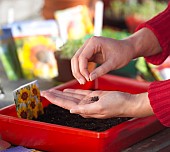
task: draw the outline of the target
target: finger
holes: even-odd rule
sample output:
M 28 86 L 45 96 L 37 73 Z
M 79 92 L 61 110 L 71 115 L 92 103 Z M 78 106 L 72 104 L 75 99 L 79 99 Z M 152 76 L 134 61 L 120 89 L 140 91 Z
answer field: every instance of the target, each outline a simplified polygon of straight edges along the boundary
M 92 91 L 90 95 L 91 97 L 98 96 L 98 97 L 103 95 L 106 91 L 98 90 L 94 91 Z
M 92 93 L 96 91 L 83 90 L 68 89 L 67 89 L 63 91 L 66 91 L 64 92 L 68 94 L 65 94 L 70 96 L 71 94 L 71 96 L 79 99 L 81 101 L 77 104 L 81 105 L 79 104 L 87 104 L 95 102 L 99 100 L 98 94 L 102 91 L 97 91 L 95 92 L 97 93 Z M 82 91 L 85 91 L 84 95 L 83 93 L 82 95 Z
M 85 118 L 91 118 L 104 119 L 109 118 L 104 115 L 105 114 L 97 113 L 92 113 L 94 114 L 88 113 L 90 114 L 82 113 L 77 113 L 79 112 L 73 114 L 78 114 Z M 74 113 L 71 111 L 70 109 L 70 113 Z
M 92 117 L 84 115 L 80 115 L 84 118 L 92 118 Z
M 48 91 L 48 92 L 53 94 L 58 97 L 65 99 L 71 100 L 75 102 L 79 102 L 79 99 L 75 97 L 69 95 L 65 95 L 67 94 L 63 92 L 58 90 L 52 90 Z
M 74 90 L 76 89 L 65 89 L 64 92 L 71 93 L 70 95 L 72 95 L 72 96 L 77 98 L 81 100 L 79 103 L 80 104 L 86 104 L 98 101 L 100 96 L 106 92 L 104 91 L 99 90 L 97 91 L 86 90 L 78 89 Z
M 107 61 L 101 65 L 95 69 L 93 69 L 95 70 L 91 72 L 89 78 L 90 76 L 90 81 L 92 81 L 101 76 L 109 72 L 112 68 L 112 64 L 108 61 Z
M 90 99 L 92 98 L 87 98 L 82 100 L 81 100 L 78 105 L 90 104 L 91 103 L 96 102 Z
M 92 57 L 95 53 L 95 51 L 94 44 L 92 44 L 91 46 L 90 41 L 84 48 L 78 58 L 79 64 L 79 70 L 82 76 L 83 75 L 86 79 L 88 81 L 90 80 L 89 75 L 88 67 L 88 63 Z
M 79 56 L 75 55 L 74 56 L 71 60 L 71 68 L 73 76 L 77 79 L 80 84 L 85 84 L 86 80 L 83 76 L 83 74 L 82 76 L 79 70 L 79 66 L 78 57 Z
M 69 96 L 69 98 L 66 96 L 64 96 L 60 94 L 56 94 L 51 92 L 45 91 L 44 93 L 43 91 L 43 96 L 52 103 L 61 107 L 69 110 L 73 107 L 76 106 L 79 101 L 79 100 L 75 98 L 70 98 Z
M 75 93 L 67 92 L 63 92 L 63 95 L 73 98 L 76 98 L 80 100 L 84 98 L 86 96 L 84 95 Z
M 71 109 L 70 108 L 70 113 L 73 113 L 82 115 L 86 115 L 91 116 L 92 115 L 96 115 L 100 114 L 101 110 L 100 112 L 100 108 L 98 108 L 98 104 L 96 104 L 96 102 L 92 103 L 83 105 L 78 105 L 76 106 Z
M 84 76 L 80 73 L 79 68 L 79 61 L 78 60 L 79 56 L 87 44 L 89 40 L 89 38 L 83 45 L 75 54 L 71 60 L 71 67 L 73 75 L 78 81 L 80 84 L 84 84 L 86 80 L 85 80 Z
M 76 94 L 85 95 L 85 96 L 91 94 L 93 92 L 90 90 L 76 89 L 64 89 L 63 92 L 67 92 Z
M 80 115 L 84 118 L 94 118 L 101 119 L 105 119 L 108 118 L 103 115 L 99 114 L 89 115 L 84 115 L 82 114 Z

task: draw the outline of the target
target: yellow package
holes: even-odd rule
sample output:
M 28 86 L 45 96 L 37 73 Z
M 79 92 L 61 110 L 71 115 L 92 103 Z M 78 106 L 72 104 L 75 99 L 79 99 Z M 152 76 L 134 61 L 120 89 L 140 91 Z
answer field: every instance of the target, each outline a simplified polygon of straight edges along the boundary
M 36 77 L 49 79 L 47 78 L 53 78 L 57 76 L 58 74 L 57 66 L 56 61 L 54 56 L 54 52 L 56 49 L 55 43 L 47 36 L 29 36 L 31 37 L 20 38 L 15 40 L 17 44 L 18 50 L 18 54 L 22 69 L 23 69 L 23 73 L 25 78 L 31 78 L 29 79 Z M 19 47 L 19 43 L 22 43 L 21 47 L 20 45 Z
M 60 10 L 55 12 L 55 18 L 57 21 L 59 25 L 59 28 L 62 40 L 65 42 L 69 39 L 79 39 L 83 37 L 88 34 L 93 34 L 94 28 L 92 21 L 92 18 L 90 17 L 89 10 L 87 7 L 87 6 L 80 5 L 71 8 L 63 9 L 65 10 Z
M 13 91 L 14 99 L 16 107 L 17 115 L 20 118 L 27 119 L 31 119 L 36 118 L 40 115 L 44 113 L 43 108 L 43 106 L 40 97 L 40 91 L 39 89 L 37 80 L 36 80 L 32 82 L 31 82 L 20 87 Z

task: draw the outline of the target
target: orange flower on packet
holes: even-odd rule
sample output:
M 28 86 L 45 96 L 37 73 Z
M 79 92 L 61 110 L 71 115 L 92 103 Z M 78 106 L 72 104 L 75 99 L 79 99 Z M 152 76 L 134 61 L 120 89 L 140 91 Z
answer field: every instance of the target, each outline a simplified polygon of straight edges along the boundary
M 40 115 L 44 113 L 42 103 L 40 97 L 40 91 L 38 85 L 38 81 L 36 80 L 34 81 L 29 83 L 22 86 L 21 86 L 13 91 L 14 99 L 16 107 L 17 115 L 19 118 L 30 119 L 36 118 Z

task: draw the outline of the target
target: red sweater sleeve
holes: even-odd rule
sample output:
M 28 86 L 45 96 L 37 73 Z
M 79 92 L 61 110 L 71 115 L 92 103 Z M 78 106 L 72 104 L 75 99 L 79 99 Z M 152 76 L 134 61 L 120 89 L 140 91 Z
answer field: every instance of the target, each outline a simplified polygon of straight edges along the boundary
M 163 63 L 165 59 L 169 56 L 170 52 L 170 2 L 166 10 L 156 16 L 150 20 L 142 24 L 137 27 L 137 30 L 141 30 L 140 29 L 145 27 L 148 28 L 154 33 L 158 40 L 162 49 L 162 52 L 158 54 L 148 57 L 146 57 L 147 62 L 149 62 L 156 65 Z
M 170 80 L 165 80 L 167 81 L 160 81 L 151 83 L 148 90 L 148 94 L 150 102 L 150 103 L 155 114 L 159 121 L 164 125 L 168 127 L 170 127 Z
M 169 56 L 170 52 L 170 2 L 166 10 L 159 14 L 155 17 L 145 23 L 142 24 L 136 29 L 139 30 L 144 27 L 148 28 L 154 33 L 158 40 L 162 49 L 162 52 L 156 55 L 150 56 L 151 57 L 146 57 L 146 60 L 151 63 L 156 65 L 160 64 Z M 152 82 L 148 90 L 148 95 L 150 102 L 152 108 L 156 116 L 160 122 L 164 125 L 168 127 L 170 127 L 170 80 L 165 80 L 167 81 Z

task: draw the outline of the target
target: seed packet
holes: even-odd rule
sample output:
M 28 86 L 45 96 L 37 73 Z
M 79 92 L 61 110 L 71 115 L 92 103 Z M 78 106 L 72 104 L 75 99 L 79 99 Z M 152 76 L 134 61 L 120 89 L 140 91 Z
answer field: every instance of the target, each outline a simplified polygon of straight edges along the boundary
M 86 35 L 91 34 L 93 34 L 94 28 L 91 15 L 90 14 L 88 7 L 83 5 L 79 5 L 74 7 L 64 9 L 62 10 L 57 10 L 54 14 L 56 20 L 58 24 L 60 33 L 61 35 L 62 40 L 64 43 L 71 39 L 80 39 Z
M 43 152 L 38 150 L 33 149 L 29 149 L 25 147 L 21 146 L 15 146 L 17 147 L 12 147 L 8 149 L 1 151 L 2 152 Z
M 17 80 L 23 77 L 22 70 L 19 61 L 14 40 L 12 36 L 12 33 L 10 28 L 5 28 L 7 29 L 0 29 L 0 59 L 1 61 L 6 74 L 9 80 Z
M 58 71 L 56 63 L 56 60 L 54 56 L 54 51 L 56 51 L 56 40 L 59 36 L 58 29 L 58 27 L 55 20 L 47 20 L 43 21 L 27 21 L 15 22 L 11 24 L 7 25 L 2 28 L 7 28 L 11 29 L 12 35 L 15 43 L 18 56 L 21 67 L 22 68 L 23 76 L 26 79 L 32 79 L 37 78 L 50 79 L 55 77 L 58 76 Z
M 14 99 L 16 107 L 17 115 L 19 118 L 30 119 L 36 118 L 40 115 L 44 113 L 43 110 L 43 106 L 40 97 L 40 91 L 38 85 L 38 81 L 36 80 L 29 83 L 22 86 L 21 86 L 13 91 Z

